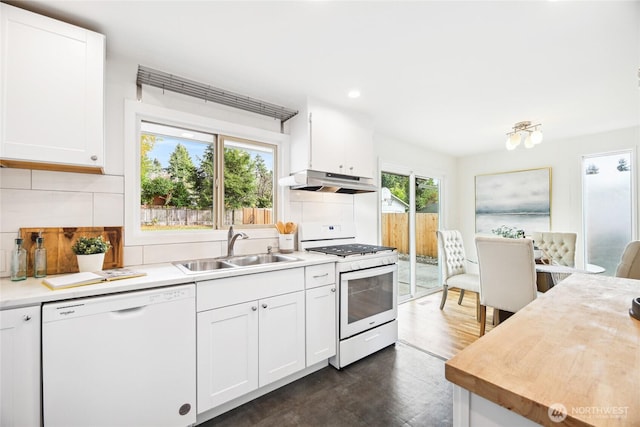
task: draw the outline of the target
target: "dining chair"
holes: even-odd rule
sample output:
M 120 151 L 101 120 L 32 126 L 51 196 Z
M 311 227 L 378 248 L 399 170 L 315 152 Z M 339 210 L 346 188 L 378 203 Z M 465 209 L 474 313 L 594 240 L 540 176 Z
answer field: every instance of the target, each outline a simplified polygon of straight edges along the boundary
M 631 241 L 626 246 L 621 257 L 620 263 L 618 264 L 615 275 L 617 277 L 635 279 L 640 280 L 640 241 Z
M 509 238 L 477 236 L 475 240 L 479 266 L 480 288 L 480 337 L 485 334 L 486 312 L 487 306 L 504 311 L 515 313 L 529 303 L 537 298 L 536 273 L 532 239 L 525 238 L 513 239 Z
M 448 294 L 448 288 L 457 288 L 461 291 L 458 300 L 458 304 L 461 305 L 464 295 L 465 290 L 471 291 L 476 293 L 476 304 L 477 308 L 476 317 L 479 321 L 479 307 L 478 303 L 479 281 L 479 275 L 472 273 L 468 273 L 466 266 L 467 262 L 462 236 L 459 230 L 437 230 L 438 249 L 443 268 L 442 269 L 443 291 L 440 309 L 443 310 Z
M 540 249 L 543 253 L 543 257 L 548 259 L 552 264 L 575 267 L 575 256 L 577 233 L 553 232 L 533 232 L 531 236 L 534 242 L 536 247 Z

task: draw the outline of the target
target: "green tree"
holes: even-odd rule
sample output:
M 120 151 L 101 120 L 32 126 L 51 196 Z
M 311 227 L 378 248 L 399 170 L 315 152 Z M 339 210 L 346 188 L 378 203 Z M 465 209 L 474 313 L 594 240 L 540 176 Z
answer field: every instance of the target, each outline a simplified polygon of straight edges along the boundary
M 439 201 L 439 192 L 438 183 L 432 178 L 416 178 L 416 210 L 421 211 L 425 208 L 430 206 L 437 205 Z
M 273 204 L 273 171 L 267 169 L 264 159 L 259 155 L 257 155 L 254 161 L 257 184 L 257 207 L 262 208 L 271 208 Z
M 175 181 L 183 182 L 187 187 L 194 182 L 195 168 L 187 148 L 179 142 L 170 156 L 167 170 L 172 179 Z
M 149 177 L 149 172 L 153 165 L 152 160 L 148 157 L 148 153 L 152 150 L 157 140 L 160 140 L 155 135 L 145 134 L 141 135 L 140 147 L 141 153 L 140 151 L 141 166 L 140 170 L 141 174 L 141 181 L 143 181 Z
M 170 195 L 173 188 L 173 184 L 171 180 L 165 177 L 159 176 L 154 178 L 145 180 L 141 185 L 141 203 L 147 205 L 152 203 L 155 197 L 165 197 L 165 205 L 169 204 L 170 200 Z
M 245 207 L 255 207 L 257 202 L 256 193 L 257 184 L 254 169 L 254 164 L 248 152 L 241 149 L 225 147 L 224 156 L 224 201 L 225 209 L 233 210 Z
M 208 209 L 213 207 L 213 190 L 215 177 L 214 154 L 214 144 L 209 144 L 205 150 L 203 157 L 200 161 L 199 165 L 196 170 L 195 179 L 195 184 L 194 188 L 197 198 L 197 206 L 200 208 L 206 208 Z
M 172 183 L 172 187 L 169 194 L 169 204 L 172 206 L 184 208 L 189 207 L 193 205 L 192 197 L 192 193 L 188 189 L 186 185 L 181 181 L 177 181 Z
M 391 173 L 387 173 L 383 172 L 381 181 L 382 187 L 388 188 L 392 194 L 401 200 L 408 204 L 409 204 L 409 177 L 401 175 Z

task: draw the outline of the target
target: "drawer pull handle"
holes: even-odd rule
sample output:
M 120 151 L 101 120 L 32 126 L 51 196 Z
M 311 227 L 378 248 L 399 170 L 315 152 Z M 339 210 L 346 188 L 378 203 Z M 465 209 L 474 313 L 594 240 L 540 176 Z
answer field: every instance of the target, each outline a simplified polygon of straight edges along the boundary
M 257 309 L 257 307 L 255 306 L 253 306 L 251 307 L 252 311 L 256 311 Z
M 24 321 L 29 321 L 31 320 L 31 316 L 29 315 L 24 315 L 23 318 Z
M 380 335 L 381 334 L 376 334 L 374 335 L 373 335 L 369 337 L 365 338 L 365 340 L 363 341 L 367 342 L 375 339 L 379 337 Z
M 264 303 L 261 305 L 263 306 L 261 307 L 266 309 L 268 307 L 266 303 Z
M 316 279 L 323 277 L 327 277 L 328 275 L 328 273 L 325 273 L 321 275 L 314 275 L 313 278 Z
M 336 288 L 334 287 L 335 288 L 331 288 L 331 292 L 336 292 Z

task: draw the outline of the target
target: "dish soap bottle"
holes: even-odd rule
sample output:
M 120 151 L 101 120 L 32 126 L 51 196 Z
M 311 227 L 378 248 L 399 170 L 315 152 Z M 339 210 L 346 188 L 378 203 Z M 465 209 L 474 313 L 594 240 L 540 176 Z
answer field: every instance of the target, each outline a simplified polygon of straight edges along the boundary
M 46 276 L 47 272 L 47 254 L 46 250 L 43 246 L 44 239 L 40 236 L 36 238 L 36 248 L 34 251 L 34 277 L 38 278 Z
M 27 255 L 26 251 L 22 246 L 23 238 L 16 238 L 15 243 L 16 245 L 11 254 L 10 275 L 12 281 L 16 281 L 25 280 L 27 276 Z

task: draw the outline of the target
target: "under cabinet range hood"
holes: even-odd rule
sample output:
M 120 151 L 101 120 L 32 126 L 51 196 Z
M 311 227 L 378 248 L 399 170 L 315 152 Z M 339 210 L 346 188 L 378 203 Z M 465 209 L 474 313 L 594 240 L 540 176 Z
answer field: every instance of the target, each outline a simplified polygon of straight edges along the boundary
M 378 190 L 374 183 L 372 178 L 360 177 L 356 176 L 311 170 L 307 170 L 294 173 L 287 177 L 281 178 L 278 183 L 282 186 L 288 186 L 293 190 L 300 190 L 324 192 L 351 194 L 374 192 Z

